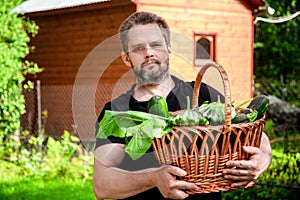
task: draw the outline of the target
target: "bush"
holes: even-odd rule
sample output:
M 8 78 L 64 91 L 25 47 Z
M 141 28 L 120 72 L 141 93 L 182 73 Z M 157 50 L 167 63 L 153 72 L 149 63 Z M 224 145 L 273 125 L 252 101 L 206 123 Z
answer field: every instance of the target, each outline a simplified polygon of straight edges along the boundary
M 17 199 L 15 200 L 27 199 L 95 199 L 92 186 L 93 160 L 93 154 L 90 152 L 83 152 L 78 144 L 79 141 L 77 137 L 71 136 L 69 132 L 65 131 L 63 135 L 59 140 L 52 137 L 45 139 L 42 135 L 38 137 L 32 136 L 29 137 L 28 132 L 24 132 L 18 137 L 14 137 L 14 142 L 10 142 L 15 151 L 11 153 L 7 160 L 0 160 L 0 169 L 1 173 L 0 188 L 0 199 Z M 29 139 L 21 141 L 25 137 Z
M 20 126 L 20 117 L 25 112 L 24 99 L 22 92 L 22 86 L 24 83 L 25 75 L 38 73 L 40 70 L 37 65 L 33 62 L 28 61 L 23 59 L 28 55 L 32 48 L 27 45 L 30 40 L 30 36 L 33 36 L 37 34 L 38 28 L 35 23 L 24 17 L 21 17 L 16 14 L 11 13 L 10 10 L 23 1 L 17 0 L 1 0 L 0 4 L 0 81 L 0 148 L 5 148 L 2 146 L 9 145 L 10 140 L 8 135 L 16 133 Z M 30 85 L 25 83 L 26 87 Z M 11 149 L 7 151 L 14 151 Z
M 11 144 L 15 144 L 15 151 L 11 152 L 11 156 L 7 161 L 15 165 L 14 169 L 19 169 L 15 172 L 22 176 L 38 178 L 50 179 L 56 177 L 60 179 L 69 178 L 73 178 L 85 180 L 90 178 L 92 175 L 93 167 L 93 157 L 92 153 L 85 152 L 81 153 L 80 145 L 79 147 L 78 142 L 79 142 L 78 138 L 70 135 L 66 130 L 60 140 L 55 139 L 51 137 L 45 140 L 40 136 L 38 137 L 32 136 L 28 139 L 27 144 L 21 142 L 16 139 L 13 143 L 12 141 Z M 48 141 L 44 145 L 41 143 Z M 42 145 L 42 148 L 39 146 Z

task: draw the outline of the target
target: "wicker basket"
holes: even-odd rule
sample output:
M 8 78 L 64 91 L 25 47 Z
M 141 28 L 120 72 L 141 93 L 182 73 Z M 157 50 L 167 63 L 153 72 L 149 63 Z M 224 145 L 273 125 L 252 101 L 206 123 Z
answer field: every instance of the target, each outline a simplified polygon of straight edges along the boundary
M 221 65 L 214 63 L 210 63 L 203 66 L 199 72 L 196 79 L 193 93 L 192 104 L 193 108 L 198 106 L 198 98 L 202 77 L 207 69 L 214 66 L 220 74 L 223 82 L 225 97 L 225 119 L 223 125 L 213 126 L 174 126 L 171 133 L 165 135 L 161 138 L 156 138 L 153 142 L 153 146 L 156 157 L 161 164 L 167 164 L 179 167 L 186 171 L 187 175 L 180 178 L 186 181 L 196 183 L 200 189 L 197 193 L 207 193 L 237 189 L 230 186 L 232 181 L 224 178 L 222 172 L 228 160 L 240 160 L 249 159 L 249 155 L 241 149 L 243 145 L 259 147 L 262 133 L 264 129 L 264 118 L 262 118 L 250 123 L 231 124 L 231 103 L 229 83 L 227 75 L 225 71 Z

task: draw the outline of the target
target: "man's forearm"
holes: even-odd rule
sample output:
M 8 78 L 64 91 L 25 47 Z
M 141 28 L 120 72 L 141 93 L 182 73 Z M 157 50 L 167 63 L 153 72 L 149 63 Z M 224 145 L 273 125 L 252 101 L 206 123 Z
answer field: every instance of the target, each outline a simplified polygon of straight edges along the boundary
M 99 161 L 95 159 L 95 165 L 94 167 L 98 170 L 95 170 L 93 180 L 94 191 L 97 198 L 98 199 L 111 198 L 116 199 L 125 198 L 145 191 L 150 189 L 154 187 L 153 181 L 151 179 L 151 173 L 156 169 L 149 169 L 132 172 L 123 170 L 113 167 L 109 167 L 105 166 Z
M 268 136 L 264 133 L 262 135 L 260 148 L 262 152 L 264 152 L 267 156 L 265 160 L 264 159 L 264 163 L 260 163 L 263 165 L 261 166 L 264 166 L 262 170 L 265 171 L 268 167 L 270 164 L 272 160 L 272 151 L 270 143 Z

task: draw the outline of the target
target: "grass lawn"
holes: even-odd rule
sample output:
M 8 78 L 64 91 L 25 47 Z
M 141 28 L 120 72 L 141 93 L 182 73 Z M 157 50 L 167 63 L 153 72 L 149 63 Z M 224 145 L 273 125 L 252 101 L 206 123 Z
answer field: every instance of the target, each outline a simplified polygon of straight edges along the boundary
M 7 162 L 0 161 L 0 199 L 3 200 L 62 200 L 95 200 L 92 185 L 92 177 L 86 180 L 64 177 L 62 178 L 58 176 L 51 178 L 44 179 L 40 178 L 35 178 L 23 176 L 19 175 L 21 168 Z
M 0 183 L 1 187 L 0 188 L 0 199 L 7 200 L 5 199 L 22 200 L 41 200 L 39 199 L 48 200 L 68 200 L 72 199 L 77 200 L 95 200 L 92 187 L 92 179 L 84 182 L 81 180 L 70 180 L 66 179 L 62 180 L 56 179 L 51 179 L 47 180 L 26 178 L 26 177 L 18 178 L 20 179 L 15 179 L 10 181 L 6 180 L 6 181 L 1 180 Z

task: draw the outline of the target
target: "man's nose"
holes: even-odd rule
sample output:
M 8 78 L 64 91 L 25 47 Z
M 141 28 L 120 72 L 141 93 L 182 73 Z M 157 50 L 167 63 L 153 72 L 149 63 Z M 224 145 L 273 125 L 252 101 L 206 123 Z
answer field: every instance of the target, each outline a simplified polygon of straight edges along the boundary
M 148 44 L 145 48 L 144 55 L 145 53 L 145 58 L 150 58 L 154 56 L 154 51 Z

